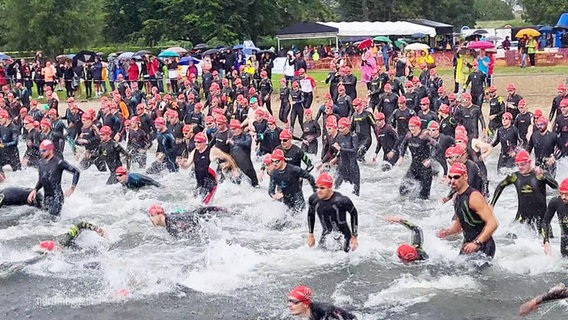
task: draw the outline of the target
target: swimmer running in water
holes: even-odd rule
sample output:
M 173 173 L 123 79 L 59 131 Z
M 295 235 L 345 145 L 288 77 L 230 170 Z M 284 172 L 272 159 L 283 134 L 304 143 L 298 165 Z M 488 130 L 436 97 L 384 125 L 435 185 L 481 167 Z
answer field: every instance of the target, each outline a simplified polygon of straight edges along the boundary
M 39 243 L 39 249 L 45 252 L 53 251 L 54 249 L 58 250 L 62 250 L 64 248 L 72 247 L 77 237 L 81 234 L 83 230 L 90 230 L 95 232 L 101 236 L 101 237 L 105 237 L 105 233 L 104 229 L 93 224 L 88 222 L 81 222 L 77 224 L 70 227 L 66 233 L 58 236 L 53 240 L 46 240 Z
M 408 228 L 413 232 L 411 244 L 403 244 L 399 246 L 397 250 L 397 254 L 402 261 L 408 263 L 417 260 L 425 260 L 429 258 L 425 251 L 424 251 L 422 247 L 423 241 L 422 230 L 420 227 L 413 224 L 408 221 L 396 216 L 385 217 L 385 220 L 392 223 L 398 223 Z
M 311 320 L 351 320 L 356 319 L 356 316 L 343 309 L 327 303 L 313 302 L 312 299 L 313 292 L 308 286 L 296 286 L 288 295 L 288 308 L 291 315 Z
M 519 310 L 521 316 L 525 316 L 534 311 L 537 310 L 538 306 L 544 302 L 548 302 L 556 300 L 564 299 L 568 298 L 568 281 L 559 284 L 552 288 L 547 292 L 543 294 L 537 296 L 520 306 L 520 312 Z
M 115 170 L 116 177 L 119 183 L 120 183 L 129 189 L 137 190 L 143 187 L 150 186 L 154 186 L 159 188 L 162 186 L 157 181 L 147 176 L 143 175 L 139 173 L 128 172 L 125 167 L 120 166 Z
M 179 238 L 187 237 L 191 234 L 198 228 L 200 219 L 208 220 L 212 216 L 219 214 L 224 214 L 228 213 L 228 210 L 224 208 L 212 206 L 207 206 L 201 207 L 191 210 L 180 210 L 176 212 L 166 214 L 163 207 L 159 205 L 154 205 L 149 208 L 148 213 L 151 221 L 154 226 L 165 227 L 168 233 L 174 237 Z

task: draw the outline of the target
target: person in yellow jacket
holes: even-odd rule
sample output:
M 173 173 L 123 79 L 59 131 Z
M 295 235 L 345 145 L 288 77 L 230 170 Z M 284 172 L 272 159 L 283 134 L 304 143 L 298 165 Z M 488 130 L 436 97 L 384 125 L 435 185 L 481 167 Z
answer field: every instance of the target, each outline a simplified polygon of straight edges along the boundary
M 538 46 L 538 44 L 535 38 L 536 37 L 531 36 L 527 42 L 526 44 L 527 52 L 528 54 L 531 67 L 535 67 L 536 53 Z

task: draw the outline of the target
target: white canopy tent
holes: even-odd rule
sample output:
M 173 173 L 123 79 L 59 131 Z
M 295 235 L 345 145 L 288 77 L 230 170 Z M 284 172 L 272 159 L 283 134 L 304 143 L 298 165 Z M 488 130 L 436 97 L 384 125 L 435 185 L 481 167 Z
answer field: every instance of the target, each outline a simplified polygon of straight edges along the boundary
M 317 22 L 320 24 L 339 29 L 337 36 L 340 37 L 371 37 L 383 35 L 385 36 L 392 35 L 411 35 L 421 33 L 433 37 L 437 34 L 435 28 L 403 21 L 391 22 L 390 21 L 384 22 L 370 22 Z

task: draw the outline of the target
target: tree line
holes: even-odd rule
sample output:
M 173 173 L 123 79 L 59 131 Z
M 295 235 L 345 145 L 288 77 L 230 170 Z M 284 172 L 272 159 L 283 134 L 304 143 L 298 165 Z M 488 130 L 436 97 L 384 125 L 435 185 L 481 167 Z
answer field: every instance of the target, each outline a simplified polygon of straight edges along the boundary
M 0 46 L 6 50 L 42 50 L 48 54 L 57 54 L 68 48 L 86 48 L 109 43 L 135 43 L 152 46 L 165 41 L 185 41 L 193 43 L 233 44 L 246 39 L 258 40 L 261 36 L 271 36 L 284 26 L 301 21 L 377 21 L 424 18 L 451 24 L 457 29 L 464 25 L 473 26 L 477 20 L 510 19 L 512 15 L 510 5 L 501 0 L 440 0 L 434 1 L 412 0 L 401 1 L 389 0 L 167 0 L 0 0 Z M 521 0 L 526 9 L 526 18 L 535 23 L 554 23 L 563 9 L 568 9 L 568 1 L 551 0 L 546 3 L 534 0 Z

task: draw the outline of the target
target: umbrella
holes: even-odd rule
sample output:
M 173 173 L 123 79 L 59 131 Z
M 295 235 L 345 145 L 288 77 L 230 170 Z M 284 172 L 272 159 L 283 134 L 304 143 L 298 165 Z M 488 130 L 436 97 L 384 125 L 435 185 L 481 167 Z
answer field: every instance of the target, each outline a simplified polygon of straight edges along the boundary
M 233 50 L 240 50 L 244 48 L 245 47 L 241 44 L 236 44 L 238 45 L 233 46 Z
M 127 60 L 132 59 L 132 58 L 134 55 L 134 53 L 132 52 L 124 52 L 120 54 L 117 58 L 120 60 Z
M 488 34 L 488 31 L 483 29 L 479 29 L 481 30 L 477 30 L 473 32 L 473 35 L 481 35 Z
M 178 53 L 180 55 L 182 55 L 188 52 L 189 51 L 181 47 L 171 47 L 165 50 L 166 51 L 172 51 Z
M 392 42 L 388 37 L 384 36 L 378 36 L 374 38 L 373 37 L 373 41 L 380 42 L 392 43 Z
M 547 33 L 547 32 L 549 33 L 554 31 L 554 28 L 551 26 L 546 25 L 548 26 L 544 26 L 540 28 L 539 27 L 539 31 L 543 33 Z
M 209 49 L 205 51 L 201 54 L 204 55 L 211 55 L 215 54 L 219 52 L 219 49 Z
M 135 56 L 139 56 L 152 55 L 152 52 L 148 50 L 141 50 L 134 53 Z
M 185 57 L 181 58 L 178 62 L 178 65 L 188 65 L 190 61 L 196 64 L 200 63 L 200 60 L 196 59 L 195 57 L 189 56 L 190 57 Z
M 499 41 L 504 40 L 501 37 L 497 36 L 488 36 L 490 37 L 486 37 L 485 40 L 488 41 Z
M 426 34 L 419 32 L 417 33 L 412 34 L 412 37 L 415 38 L 422 38 L 426 37 Z
M 369 37 L 369 39 L 366 39 L 358 43 L 357 48 L 357 49 L 362 50 L 369 48 L 372 46 L 372 41 Z
M 181 56 L 176 52 L 172 51 L 169 51 L 165 50 L 167 51 L 162 51 L 159 55 L 159 57 L 165 58 L 170 57 L 177 57 Z
M 397 48 L 401 49 L 409 44 L 405 41 L 403 40 L 396 40 L 394 43 L 394 44 Z
M 11 59 L 9 56 L 4 53 L 1 53 L 0 51 L 0 60 L 7 60 Z
M 73 59 L 67 56 L 69 55 L 59 55 L 56 57 L 56 61 L 59 61 L 62 60 L 60 61 L 69 60 Z
M 421 43 L 414 43 L 407 45 L 405 48 L 405 50 L 415 50 L 419 51 L 424 50 L 428 50 L 430 47 L 428 45 Z
M 491 42 L 487 41 L 472 41 L 467 44 L 467 48 L 472 49 L 487 49 L 495 47 L 493 46 L 495 45 Z
M 194 47 L 194 49 L 199 50 L 200 50 L 208 49 L 210 47 L 206 44 L 202 43 L 198 44 Z
M 96 53 L 91 51 L 86 51 L 84 50 L 79 52 L 73 57 L 73 65 L 74 67 L 79 66 L 81 66 L 86 63 L 95 63 Z
M 540 36 L 540 32 L 534 29 L 528 28 L 523 29 L 519 30 L 515 36 L 517 38 L 521 38 L 526 34 L 527 36 L 536 37 Z
M 275 58 L 276 57 L 276 53 L 274 51 L 270 50 L 261 50 L 257 53 L 257 57 L 259 57 L 263 55 L 264 53 L 268 53 L 269 54 L 271 58 Z
M 243 48 L 243 53 L 246 55 L 252 55 L 254 50 L 255 51 L 258 53 L 260 50 L 259 48 L 255 47 L 247 47 Z

